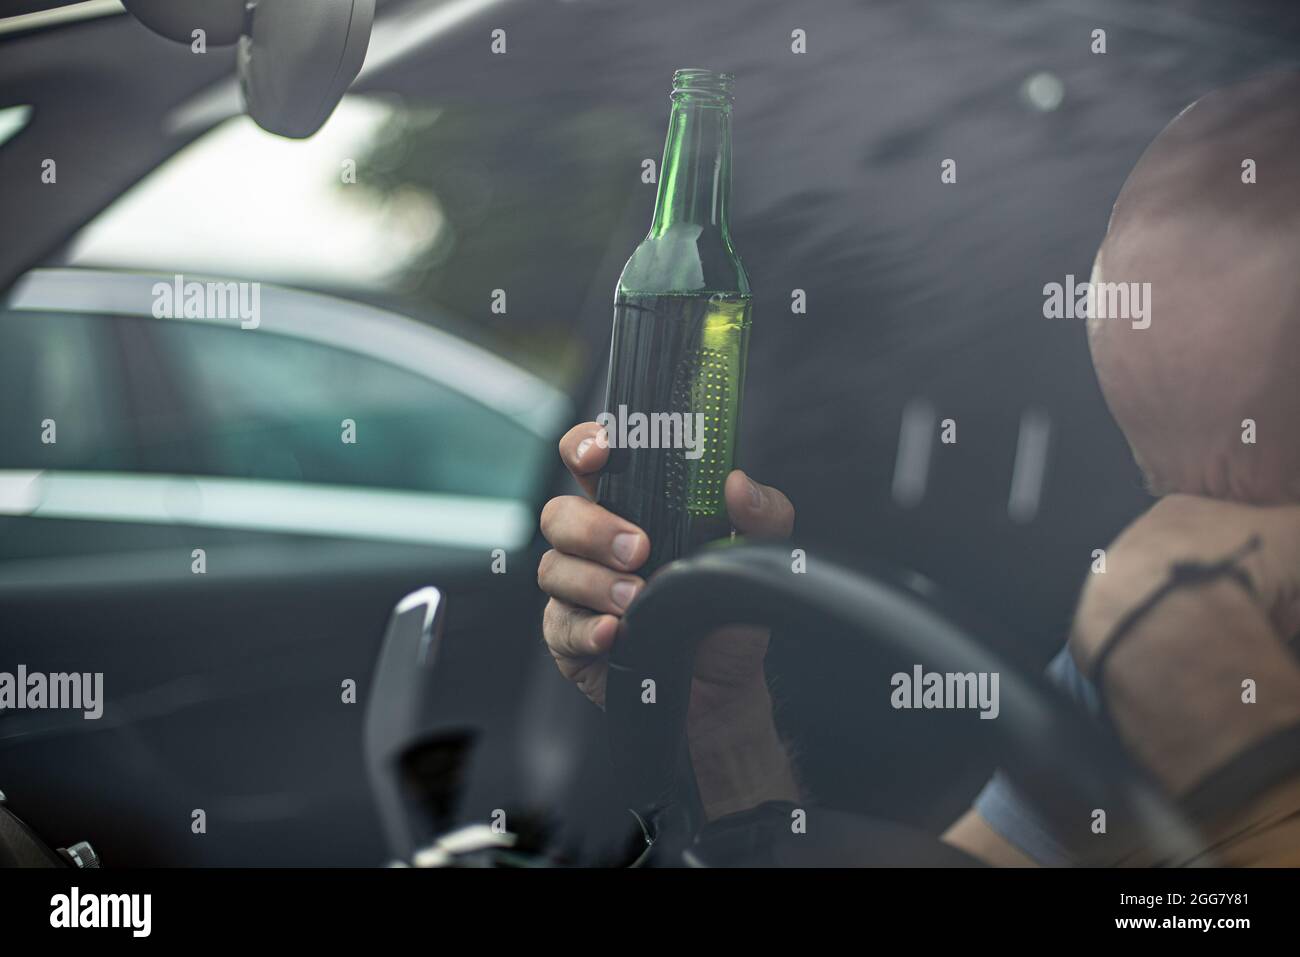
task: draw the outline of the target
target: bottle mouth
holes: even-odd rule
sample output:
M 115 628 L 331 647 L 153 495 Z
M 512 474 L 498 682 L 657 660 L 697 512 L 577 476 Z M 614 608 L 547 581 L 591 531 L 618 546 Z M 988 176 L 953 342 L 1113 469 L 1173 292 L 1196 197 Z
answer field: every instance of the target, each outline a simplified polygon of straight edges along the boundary
M 684 97 L 710 99 L 722 103 L 731 103 L 734 99 L 734 74 L 698 68 L 677 69 L 673 77 L 673 91 L 671 95 L 674 100 Z

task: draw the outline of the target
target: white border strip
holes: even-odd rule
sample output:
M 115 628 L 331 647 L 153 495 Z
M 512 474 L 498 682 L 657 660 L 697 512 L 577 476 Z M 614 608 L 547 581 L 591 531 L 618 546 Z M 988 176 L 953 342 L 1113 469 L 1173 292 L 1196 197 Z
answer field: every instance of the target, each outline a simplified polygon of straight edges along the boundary
M 444 547 L 518 549 L 532 538 L 533 518 L 525 504 L 515 500 L 218 477 L 58 471 L 0 470 L 0 515 L 225 528 L 397 542 Z

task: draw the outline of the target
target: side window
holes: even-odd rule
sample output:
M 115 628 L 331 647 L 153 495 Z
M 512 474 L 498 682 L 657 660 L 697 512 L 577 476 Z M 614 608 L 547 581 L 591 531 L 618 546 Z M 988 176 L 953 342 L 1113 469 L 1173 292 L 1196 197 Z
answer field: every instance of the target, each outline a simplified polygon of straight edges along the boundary
M 87 469 L 130 472 L 139 466 L 135 436 L 130 419 L 128 398 L 122 388 L 117 348 L 111 320 L 95 316 L 53 313 L 0 312 L 0 469 Z
M 367 356 L 282 335 L 175 320 L 11 313 L 1 334 L 4 406 L 20 402 L 19 416 L 1 415 L 0 451 L 5 467 L 142 471 L 382 488 L 528 500 L 537 494 L 547 447 L 535 434 L 506 416 L 434 381 Z M 57 454 L 40 446 L 39 421 L 61 415 Z M 118 365 L 105 359 L 117 352 L 130 393 L 120 391 L 104 372 Z M 8 441 L 16 422 L 32 434 L 25 443 Z
M 184 438 L 171 437 L 166 471 L 206 473 L 225 476 L 401 489 L 493 497 L 530 498 L 540 465 L 541 440 L 514 421 L 438 383 L 364 355 L 281 335 L 200 324 L 130 319 L 146 331 L 159 363 L 171 371 L 172 387 L 181 396 L 189 422 Z

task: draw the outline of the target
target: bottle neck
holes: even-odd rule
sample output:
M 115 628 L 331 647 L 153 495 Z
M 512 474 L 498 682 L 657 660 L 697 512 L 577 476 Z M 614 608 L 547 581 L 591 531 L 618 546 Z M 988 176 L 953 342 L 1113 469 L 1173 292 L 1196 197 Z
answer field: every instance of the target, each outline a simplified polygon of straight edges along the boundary
M 661 169 L 655 210 L 649 236 L 658 239 L 674 226 L 691 225 L 700 227 L 702 231 L 715 230 L 724 239 L 729 238 L 729 219 L 731 160 L 730 103 L 719 103 L 715 98 L 675 94 Z

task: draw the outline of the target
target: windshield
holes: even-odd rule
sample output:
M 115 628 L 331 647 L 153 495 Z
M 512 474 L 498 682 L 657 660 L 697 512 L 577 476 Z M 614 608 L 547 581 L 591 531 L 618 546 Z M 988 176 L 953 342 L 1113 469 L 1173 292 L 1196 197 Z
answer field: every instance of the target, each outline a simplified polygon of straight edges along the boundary
M 988 793 L 981 815 L 1039 863 L 1083 860 L 1032 844 L 1038 823 L 994 773 L 1009 763 L 1086 796 L 1056 716 L 1067 713 L 1154 777 L 1178 764 L 1173 797 L 1222 769 L 1174 761 L 1252 716 L 1300 718 L 1271 680 L 1299 680 L 1293 587 L 1259 575 L 1296 565 L 1297 550 L 1251 551 L 1285 528 L 1279 491 L 1235 483 L 1236 469 L 1298 461 L 1295 373 L 1297 87 L 1249 87 L 1254 77 L 1298 72 L 1300 3 L 1203 0 L 816 0 L 385 0 L 369 1 L 100 0 L 59 22 L 0 19 L 0 661 L 106 674 L 106 720 L 5 709 L 0 761 L 59 840 L 86 832 L 122 864 L 377 864 L 462 828 L 501 825 L 530 863 L 627 863 L 653 800 L 696 796 L 717 819 L 769 798 L 783 815 L 809 810 L 807 834 L 848 849 L 812 810 L 876 818 L 917 830 L 934 845 Z M 1145 681 L 1105 703 L 1104 671 L 1134 645 L 1105 643 L 1153 594 L 1164 642 L 1125 663 Z M 167 35 L 144 9 L 226 16 L 230 43 Z M 322 64 L 301 49 L 328 13 L 348 18 L 340 50 Z M 403 723 L 411 739 L 368 765 L 367 729 Z M 699 673 L 688 619 L 717 624 L 723 609 L 749 626 L 710 633 Z M 626 736 L 665 728 L 679 739 L 611 754 Z M 215 840 L 188 840 L 184 814 L 203 803 Z M 771 788 L 732 787 L 757 749 Z M 385 812 L 425 823 L 397 844 Z M 274 10 L 302 10 L 302 30 L 270 25 Z M 315 109 L 321 125 L 297 140 L 290 122 Z M 1111 705 L 1163 725 L 1112 724 Z M 1071 819 L 1085 842 L 1100 798 Z M 1182 513 L 1184 498 L 1246 509 Z M 387 774 L 388 809 L 375 808 L 372 775 Z M 629 646 L 638 612 L 660 628 Z M 1211 653 L 1242 646 L 1261 656 L 1223 662 Z M 1195 605 L 1188 581 L 1227 607 Z M 695 745 L 699 767 L 672 763 Z
M 429 107 L 394 95 L 348 95 L 317 135 L 301 141 L 272 136 L 244 116 L 227 119 L 172 156 L 80 230 L 51 263 L 221 277 L 283 284 L 376 303 L 452 331 L 527 368 L 563 389 L 574 386 L 591 346 L 572 328 L 590 271 L 601 258 L 599 237 L 617 221 L 628 193 L 611 178 L 610 159 L 617 147 L 608 141 L 608 127 L 622 122 L 616 114 L 592 109 L 544 127 L 533 114 L 515 116 L 520 128 L 534 127 L 536 149 L 550 154 L 551 165 L 536 168 L 507 160 L 482 162 L 508 148 L 512 119 L 497 108 L 489 115 L 463 102 Z M 576 268 L 565 275 L 552 268 L 563 253 Z

